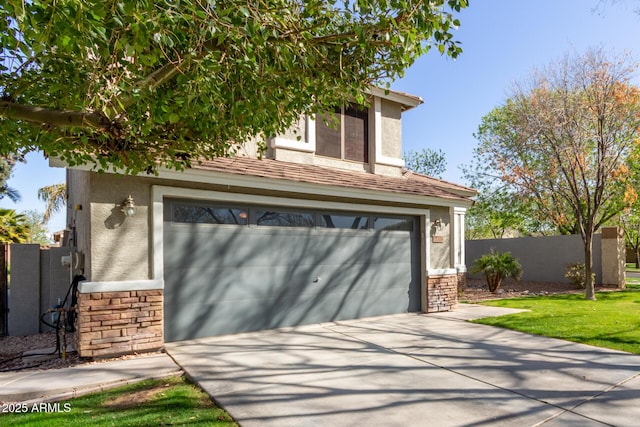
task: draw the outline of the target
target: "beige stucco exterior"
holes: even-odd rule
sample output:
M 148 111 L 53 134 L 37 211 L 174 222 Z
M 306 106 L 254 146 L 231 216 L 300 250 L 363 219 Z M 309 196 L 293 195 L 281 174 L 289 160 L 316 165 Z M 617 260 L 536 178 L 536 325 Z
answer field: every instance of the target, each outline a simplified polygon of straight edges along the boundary
M 402 157 L 402 141 L 401 116 L 403 109 L 411 108 L 399 102 L 372 95 L 370 99 L 369 116 L 369 163 L 365 164 L 361 163 L 318 156 L 315 155 L 315 116 L 303 116 L 288 130 L 282 134 L 268 140 L 266 157 L 278 160 L 306 164 L 310 164 L 356 171 L 370 172 L 382 175 L 395 176 L 400 176 L 404 165 Z M 252 156 L 251 151 L 254 147 L 249 144 L 245 149 L 241 150 L 244 155 Z
M 428 237 L 430 240 L 430 253 L 431 259 L 429 270 L 441 270 L 455 267 L 451 262 L 451 249 L 450 234 L 451 230 L 450 217 L 450 209 L 447 207 L 430 207 L 430 217 L 431 223 L 428 232 Z
M 402 132 L 401 115 L 402 111 L 400 105 L 387 100 L 381 99 L 382 139 L 383 142 L 381 152 L 383 156 L 395 159 L 402 159 Z
M 153 279 L 152 231 L 154 218 L 151 209 L 153 187 L 175 188 L 177 192 L 187 194 L 189 190 L 219 192 L 233 192 L 251 193 L 257 197 L 270 197 L 277 193 L 259 189 L 237 188 L 203 182 L 193 182 L 171 179 L 126 176 L 72 170 L 69 198 L 69 206 L 83 205 L 80 210 L 69 210 L 71 224 L 75 224 L 78 250 L 86 254 L 85 275 L 92 282 Z M 428 220 L 425 224 L 424 234 L 429 241 L 424 247 L 428 248 L 428 270 L 439 270 L 455 268 L 452 262 L 450 214 L 452 207 L 425 205 L 416 212 L 424 211 Z M 136 216 L 126 217 L 120 208 L 128 194 L 133 196 L 137 209 Z M 333 201 L 355 201 L 347 195 L 343 197 L 314 197 L 309 194 L 309 199 L 321 204 Z M 397 203 L 398 208 L 415 208 L 415 205 Z M 281 193 L 282 198 L 300 195 Z M 370 209 L 376 210 L 374 203 Z M 440 225 L 436 225 L 438 218 Z
M 68 245 L 77 249 L 80 253 L 85 254 L 83 262 L 85 271 L 86 272 L 91 270 L 91 252 L 91 219 L 90 200 L 91 196 L 89 172 L 82 170 L 67 169 L 67 228 L 73 232 L 70 233 Z

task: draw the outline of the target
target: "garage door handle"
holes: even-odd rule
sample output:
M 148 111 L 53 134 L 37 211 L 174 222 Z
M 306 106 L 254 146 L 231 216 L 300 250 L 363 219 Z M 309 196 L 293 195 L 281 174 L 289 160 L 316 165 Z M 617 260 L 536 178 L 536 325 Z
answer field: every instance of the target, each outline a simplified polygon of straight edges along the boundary
M 318 283 L 321 279 L 320 277 L 316 277 L 313 281 L 313 283 Z

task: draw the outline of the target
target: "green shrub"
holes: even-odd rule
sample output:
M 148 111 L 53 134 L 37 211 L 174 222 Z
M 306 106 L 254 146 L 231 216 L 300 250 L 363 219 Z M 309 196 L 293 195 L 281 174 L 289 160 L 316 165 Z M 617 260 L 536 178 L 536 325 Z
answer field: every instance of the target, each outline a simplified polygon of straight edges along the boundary
M 584 263 L 571 263 L 566 265 L 565 278 L 569 279 L 576 287 L 584 289 L 586 286 L 586 268 Z M 595 283 L 595 273 L 592 273 L 592 282 Z
M 484 255 L 476 260 L 470 270 L 473 273 L 483 273 L 487 282 L 490 292 L 496 292 L 500 286 L 504 278 L 511 277 L 516 280 L 520 280 L 522 269 L 519 261 L 508 252 L 496 252 L 492 249 L 490 253 Z

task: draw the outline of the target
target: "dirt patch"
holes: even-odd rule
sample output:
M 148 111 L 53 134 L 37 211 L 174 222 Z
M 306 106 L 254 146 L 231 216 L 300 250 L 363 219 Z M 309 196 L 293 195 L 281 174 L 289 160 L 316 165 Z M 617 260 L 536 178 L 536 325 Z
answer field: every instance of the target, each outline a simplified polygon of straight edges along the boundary
M 171 384 L 161 384 L 150 388 L 124 394 L 103 403 L 102 406 L 107 408 L 118 409 L 124 409 L 137 407 L 156 398 L 156 396 L 161 395 Z
M 59 353 L 51 354 L 47 357 L 23 357 L 24 351 L 33 351 L 46 349 L 48 353 L 52 353 L 51 349 L 56 349 L 56 335 L 54 331 L 26 336 L 10 336 L 0 337 L 0 372 L 9 371 L 23 371 L 56 369 L 80 365 L 102 363 L 110 361 L 126 359 L 139 357 L 141 354 L 147 355 L 159 352 L 146 352 L 139 354 L 124 355 L 118 357 L 95 359 L 80 358 L 75 351 L 68 351 L 66 355 L 66 359 L 61 358 Z M 67 344 L 74 344 L 74 333 L 67 334 L 66 340 Z
M 52 354 L 57 347 L 56 340 L 56 332 L 49 332 L 25 336 L 8 336 L 0 337 L 0 372 L 9 371 L 40 369 L 52 369 L 71 366 L 80 362 L 75 352 L 67 352 L 66 359 L 62 359 L 58 353 Z M 35 351 L 42 350 L 37 353 L 43 356 L 33 357 L 22 357 L 23 353 L 27 351 Z M 66 342 L 68 345 L 74 343 L 74 333 L 66 335 Z

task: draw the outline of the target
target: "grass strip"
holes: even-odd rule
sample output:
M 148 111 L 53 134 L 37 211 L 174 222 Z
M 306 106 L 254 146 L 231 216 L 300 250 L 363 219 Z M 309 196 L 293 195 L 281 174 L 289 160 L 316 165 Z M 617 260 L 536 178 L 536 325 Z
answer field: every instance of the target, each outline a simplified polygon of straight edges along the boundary
M 214 426 L 238 426 L 224 410 L 215 405 L 207 394 L 183 377 L 176 376 L 155 380 L 149 380 L 112 389 L 61 402 L 30 405 L 19 409 L 27 409 L 17 414 L 14 406 L 12 413 L 0 414 L 0 426 L 43 426 L 52 427 L 63 426 L 67 427 L 82 426 L 100 427 L 105 426 L 169 426 L 173 425 Z
M 635 263 L 627 263 L 626 266 L 626 271 L 631 272 L 640 272 L 640 270 L 639 268 L 635 268 Z

